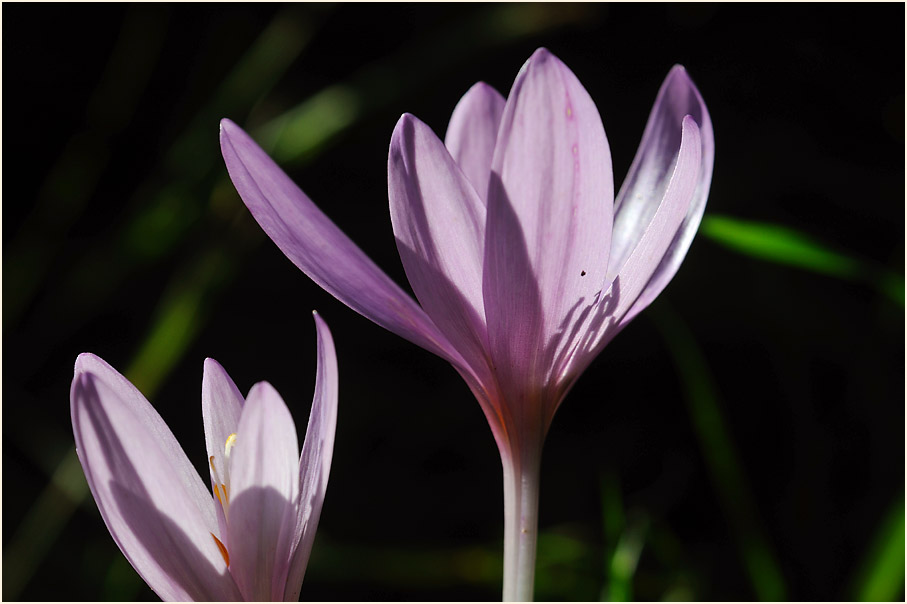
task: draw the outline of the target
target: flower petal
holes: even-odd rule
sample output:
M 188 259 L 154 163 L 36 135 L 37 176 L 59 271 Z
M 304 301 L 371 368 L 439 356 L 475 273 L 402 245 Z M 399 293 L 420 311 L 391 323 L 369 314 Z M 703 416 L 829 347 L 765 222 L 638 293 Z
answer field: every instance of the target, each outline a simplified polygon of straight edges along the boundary
M 295 545 L 290 558 L 290 567 L 284 597 L 284 601 L 297 601 L 319 521 L 331 466 L 337 417 L 338 389 L 338 370 L 333 340 L 328 326 L 317 313 L 313 313 L 318 337 L 317 346 L 317 368 L 315 390 L 305 438 L 299 462 L 300 494 L 298 503 Z
M 270 384 L 261 381 L 251 389 L 243 409 L 230 459 L 229 524 L 228 529 L 231 572 L 244 598 L 250 601 L 273 601 L 283 599 L 288 569 L 288 561 L 296 522 L 295 505 L 299 490 L 297 437 L 292 417 L 283 400 Z
M 508 384 L 527 382 L 529 388 L 548 380 L 556 351 L 566 345 L 563 340 L 575 318 L 577 307 L 590 304 L 603 287 L 609 252 L 613 194 L 609 148 L 598 111 L 576 76 L 558 59 L 542 48 L 534 53 L 517 76 L 504 111 L 493 158 L 491 182 L 489 188 L 483 288 L 490 346 L 496 367 Z
M 104 520 L 114 539 L 132 565 L 154 591 L 164 600 L 238 600 L 240 596 L 212 535 L 218 531 L 212 499 L 199 476 L 163 420 L 133 385 L 100 358 L 90 354 L 82 354 L 77 359 L 71 393 L 71 414 L 77 450 L 90 488 Z
M 482 278 L 484 246 L 485 208 L 477 194 L 443 144 L 427 125 L 406 113 L 398 122 L 391 140 L 388 164 L 390 211 L 398 248 L 409 281 L 420 303 L 434 323 L 467 361 L 481 374 L 487 365 L 485 361 L 486 338 Z
M 701 137 L 699 128 L 692 116 L 685 116 L 682 122 L 682 135 L 680 147 L 669 182 L 662 199 L 653 217 L 605 296 L 601 301 L 597 316 L 592 318 L 593 326 L 588 331 L 596 336 L 589 359 L 578 360 L 582 368 L 574 372 L 578 375 L 607 342 L 626 325 L 628 312 L 635 307 L 655 271 L 659 269 L 679 227 L 687 213 L 698 183 L 702 157 Z
M 694 194 L 686 215 L 667 251 L 641 296 L 623 319 L 627 322 L 654 300 L 675 274 L 687 252 L 703 215 L 710 185 L 714 161 L 714 137 L 710 117 L 702 97 L 682 66 L 677 65 L 670 72 L 660 89 L 646 126 L 640 146 L 615 202 L 615 219 L 608 279 L 615 277 L 651 220 L 668 185 L 674 160 L 681 143 L 681 126 L 684 116 L 691 115 L 699 126 L 702 158 Z
M 334 224 L 313 203 L 244 131 L 227 118 L 221 121 L 221 148 L 229 174 L 239 194 L 261 227 L 293 263 L 320 286 L 366 318 L 455 364 L 463 363 L 446 339 L 418 305 L 383 272 Z
M 444 142 L 448 150 L 476 191 L 484 204 L 487 195 L 491 166 L 495 143 L 505 103 L 504 97 L 496 90 L 483 82 L 478 82 L 470 88 L 458 103 L 453 112 L 449 123 Z
M 237 431 L 244 401 L 240 392 L 233 381 L 220 364 L 212 358 L 205 359 L 202 387 L 202 408 L 207 451 L 209 464 L 213 464 L 222 481 L 226 479 L 225 445 L 228 437 Z M 223 543 L 229 548 L 224 515 L 220 505 L 217 504 L 218 520 Z M 212 484 L 217 483 L 212 471 Z M 221 488 L 221 484 L 216 484 L 217 488 Z

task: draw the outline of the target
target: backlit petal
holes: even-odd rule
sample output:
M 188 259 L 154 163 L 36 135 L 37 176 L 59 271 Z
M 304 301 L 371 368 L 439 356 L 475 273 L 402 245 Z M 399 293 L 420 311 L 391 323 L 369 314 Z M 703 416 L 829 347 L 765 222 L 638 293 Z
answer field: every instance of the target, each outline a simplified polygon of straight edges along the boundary
M 221 123 L 221 148 L 229 174 L 239 194 L 261 227 L 295 265 L 319 285 L 349 307 L 383 327 L 455 364 L 463 362 L 421 308 L 382 271 L 333 223 L 315 205 L 243 130 L 225 118 Z
M 297 601 L 317 528 L 330 472 L 337 416 L 338 390 L 338 371 L 333 339 L 326 323 L 315 313 L 317 336 L 317 367 L 315 391 L 306 434 L 299 462 L 300 494 L 298 502 L 295 547 L 291 553 L 290 566 L 284 596 L 284 601 Z
M 661 266 L 662 259 L 669 248 L 676 232 L 687 213 L 699 180 L 702 147 L 699 128 L 691 116 L 685 116 L 682 122 L 682 140 L 666 191 L 653 217 L 616 278 L 601 303 L 604 322 L 601 326 L 588 330 L 597 339 L 589 361 L 627 323 L 623 320 L 639 299 L 656 270 Z M 589 363 L 583 361 L 582 368 Z
M 125 556 L 153 590 L 164 600 L 237 600 L 240 596 L 212 535 L 218 532 L 213 501 L 210 494 L 163 420 L 133 385 L 100 358 L 82 353 L 76 362 L 71 394 L 71 413 L 77 449 L 87 480 L 105 523 Z
M 524 65 L 507 100 L 494 153 L 489 191 L 483 286 L 490 347 L 497 370 L 506 384 L 532 388 L 549 380 L 554 356 L 564 345 L 580 307 L 591 304 L 601 290 L 607 269 L 613 198 L 610 153 L 598 110 L 576 77 L 558 58 L 541 48 Z
M 687 252 L 703 215 L 710 185 L 714 161 L 714 135 L 708 111 L 700 94 L 682 66 L 677 65 L 670 72 L 660 89 L 646 126 L 640 146 L 615 203 L 615 220 L 609 271 L 609 279 L 614 277 L 638 241 L 655 212 L 671 177 L 671 169 L 681 143 L 681 126 L 684 116 L 690 115 L 699 126 L 701 142 L 701 159 L 695 191 L 686 215 L 662 260 L 644 291 L 623 320 L 628 321 L 654 300 L 675 274 Z
M 284 594 L 296 520 L 295 505 L 299 490 L 298 447 L 295 426 L 287 406 L 273 387 L 265 382 L 260 382 L 251 389 L 245 403 L 237 432 L 236 442 L 231 452 L 229 526 L 231 572 L 245 599 L 255 601 L 281 600 Z
M 445 146 L 475 189 L 484 205 L 487 193 L 495 142 L 505 104 L 505 100 L 499 92 L 482 81 L 472 86 L 468 92 L 459 101 L 452 114 L 445 137 Z
M 225 445 L 228 437 L 237 431 L 243 403 L 243 397 L 231 378 L 217 361 L 209 358 L 205 360 L 202 387 L 202 406 L 206 445 L 209 464 L 211 458 L 219 476 L 222 480 L 226 479 Z M 225 518 L 218 504 L 218 521 L 223 543 L 229 546 L 225 528 Z M 216 481 L 212 470 L 212 484 Z M 222 486 L 217 484 L 218 489 Z
M 443 144 L 430 128 L 407 113 L 400 118 L 392 136 L 388 164 L 390 211 L 398 248 L 409 281 L 420 303 L 434 323 L 467 361 L 480 373 L 487 365 L 484 354 L 486 337 L 482 281 L 485 217 L 485 208 L 477 194 Z

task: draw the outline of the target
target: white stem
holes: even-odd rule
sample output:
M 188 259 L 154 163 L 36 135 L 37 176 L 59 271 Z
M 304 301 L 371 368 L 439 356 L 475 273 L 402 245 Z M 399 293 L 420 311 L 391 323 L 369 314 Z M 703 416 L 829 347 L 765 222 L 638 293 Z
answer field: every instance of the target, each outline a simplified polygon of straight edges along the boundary
M 503 602 L 531 602 L 533 597 L 537 536 L 540 452 L 531 451 L 503 456 L 505 520 Z

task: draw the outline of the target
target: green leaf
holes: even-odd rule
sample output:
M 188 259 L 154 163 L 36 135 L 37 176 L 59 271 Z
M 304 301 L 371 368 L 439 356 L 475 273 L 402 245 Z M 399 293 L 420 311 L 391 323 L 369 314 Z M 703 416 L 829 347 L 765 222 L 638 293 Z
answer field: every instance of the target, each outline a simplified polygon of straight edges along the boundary
M 905 520 L 904 497 L 902 492 L 896 499 L 879 526 L 860 569 L 852 598 L 859 601 L 901 601 L 905 592 Z
M 787 227 L 771 223 L 747 221 L 725 216 L 711 214 L 704 217 L 701 226 L 701 232 L 711 239 L 736 251 L 761 259 L 798 267 L 829 275 L 847 278 L 857 277 L 860 263 L 854 259 L 833 251 L 809 236 Z
M 703 217 L 700 229 L 702 234 L 717 243 L 745 255 L 822 274 L 844 279 L 868 282 L 888 298 L 904 307 L 904 277 L 836 251 L 809 235 L 779 224 L 751 221 L 720 215 L 710 214 Z

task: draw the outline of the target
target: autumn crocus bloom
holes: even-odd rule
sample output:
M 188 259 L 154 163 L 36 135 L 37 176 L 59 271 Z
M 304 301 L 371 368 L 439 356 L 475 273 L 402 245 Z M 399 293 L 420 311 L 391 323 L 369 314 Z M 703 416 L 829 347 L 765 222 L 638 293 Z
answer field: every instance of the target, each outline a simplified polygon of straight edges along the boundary
M 337 369 L 333 342 L 326 324 L 316 315 L 318 342 L 318 365 L 314 399 L 301 456 L 292 416 L 278 393 L 266 381 L 254 385 L 245 401 L 231 379 L 217 361 L 205 360 L 202 388 L 202 409 L 212 488 L 208 490 L 162 418 L 133 385 L 103 360 L 88 353 L 78 356 L 71 392 L 71 413 L 77 451 L 89 485 L 105 523 L 124 555 L 157 595 L 168 601 L 297 601 L 319 519 L 331 463 L 337 411 Z
M 536 535 L 538 472 L 542 443 L 554 412 L 578 377 L 614 335 L 654 299 L 677 271 L 704 212 L 713 164 L 713 129 L 704 103 L 682 66 L 673 68 L 658 93 L 638 153 L 615 200 L 609 147 L 596 105 L 572 72 L 550 52 L 539 48 L 521 69 L 506 100 L 485 83 L 472 86 L 453 111 L 444 143 L 420 120 L 407 114 L 399 119 L 391 140 L 388 167 L 390 213 L 399 252 L 418 304 L 357 248 L 241 129 L 227 119 L 221 123 L 221 147 L 231 179 L 256 220 L 286 255 L 314 281 L 360 314 L 449 361 L 466 381 L 484 411 L 501 453 L 504 470 L 505 516 L 504 599 L 531 599 Z

